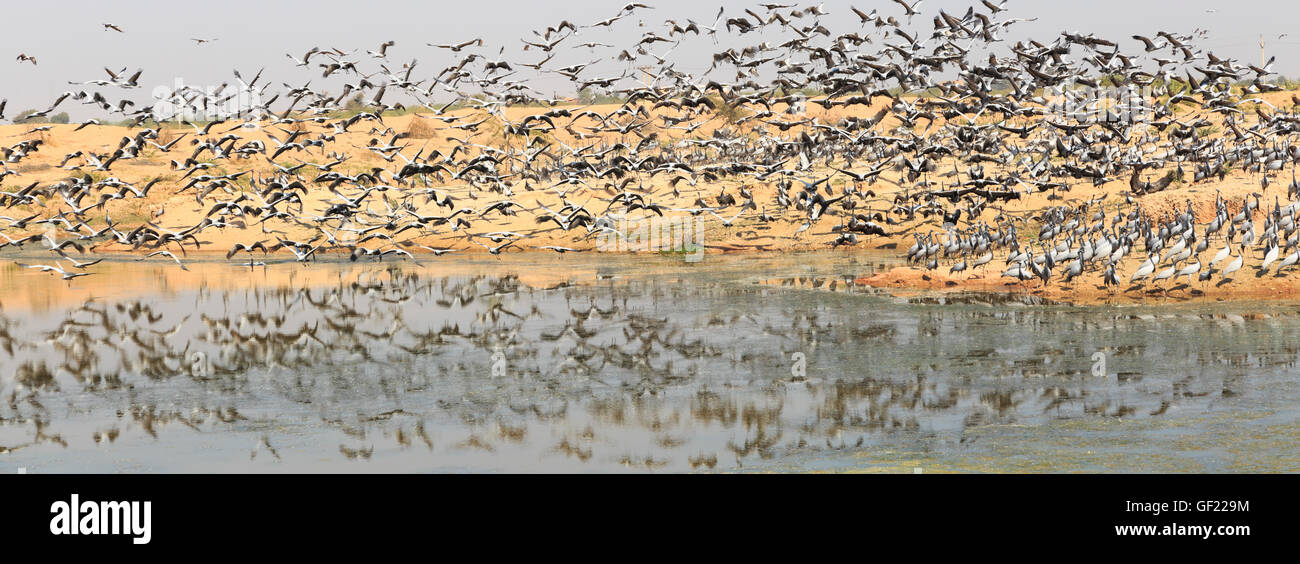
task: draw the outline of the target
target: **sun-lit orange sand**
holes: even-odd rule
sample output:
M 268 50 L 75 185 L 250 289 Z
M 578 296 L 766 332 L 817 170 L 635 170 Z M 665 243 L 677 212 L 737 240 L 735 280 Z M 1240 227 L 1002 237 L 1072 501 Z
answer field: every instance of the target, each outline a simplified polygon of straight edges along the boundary
M 362 247 L 403 248 L 417 255 L 426 247 L 454 249 L 457 253 L 486 253 L 484 234 L 510 231 L 528 236 L 505 252 L 552 252 L 538 248 L 551 245 L 595 252 L 601 241 L 580 228 L 567 232 L 550 223 L 538 223 L 535 213 L 478 212 L 499 201 L 512 200 L 530 212 L 560 208 L 565 200 L 600 212 L 624 188 L 671 209 L 664 216 L 678 216 L 703 226 L 698 239 L 708 253 L 796 252 L 831 248 L 848 213 L 834 208 L 810 228 L 804 228 L 803 213 L 777 207 L 775 182 L 730 176 L 711 181 L 701 179 L 693 186 L 679 175 L 660 173 L 623 186 L 615 179 L 590 179 L 591 187 L 554 186 L 549 182 L 516 181 L 499 194 L 456 181 L 429 185 L 439 194 L 449 194 L 458 208 L 472 209 L 473 227 L 454 231 L 446 226 L 427 232 L 408 231 L 390 241 L 357 241 Z M 1020 282 L 1000 276 L 1005 258 L 1000 252 L 992 262 L 971 272 L 949 275 L 947 262 L 934 271 L 909 266 L 858 280 L 861 284 L 903 293 L 922 291 L 988 291 L 1036 294 L 1046 298 L 1082 303 L 1168 300 L 1291 299 L 1300 294 L 1300 273 L 1256 277 L 1251 268 L 1238 272 L 1229 283 L 1172 282 L 1103 288 L 1099 271 L 1090 271 L 1071 284 Z M 168 154 L 149 147 L 140 158 L 116 162 L 110 173 L 89 172 L 96 182 L 113 176 L 140 185 L 162 179 L 147 197 L 108 201 L 105 210 L 115 223 L 131 226 L 151 221 L 162 228 L 180 231 L 210 217 L 214 203 L 248 196 L 248 174 L 235 186 L 210 192 L 201 203 L 173 164 L 188 157 L 195 131 L 188 125 L 167 128 L 159 144 L 187 134 Z M 523 144 L 485 126 L 469 133 L 420 114 L 385 117 L 383 123 L 364 122 L 337 137 L 331 149 L 351 157 L 330 170 L 347 175 L 397 169 L 403 161 L 390 162 L 367 146 L 403 133 L 404 153 L 450 151 L 468 137 L 470 142 Z M 35 182 L 52 183 L 89 173 L 60 168 L 63 154 L 76 150 L 112 151 L 131 130 L 115 126 L 97 126 L 75 131 L 76 125 L 55 125 L 48 131 L 29 134 L 30 125 L 0 126 L 0 144 L 11 145 L 23 139 L 43 139 L 41 150 L 27 157 L 4 182 L 4 191 L 14 191 Z M 888 250 L 901 256 L 918 235 L 934 233 L 937 241 L 945 237 L 938 216 L 907 218 L 890 213 L 895 196 L 904 193 L 898 171 L 890 170 L 874 183 L 859 183 L 858 189 L 875 193 L 852 212 L 887 218 L 886 235 L 861 237 L 856 245 L 839 246 L 837 252 L 852 253 L 865 249 Z M 1236 212 L 1245 198 L 1261 191 L 1259 176 L 1237 170 L 1222 180 L 1175 184 L 1165 191 L 1133 198 L 1153 217 L 1184 211 L 1190 201 L 1199 224 L 1213 219 L 1215 197 L 1224 198 Z M 1020 199 L 989 205 L 980 220 L 989 224 L 995 214 L 1020 219 L 1022 239 L 1037 231 L 1036 213 L 1052 206 L 1074 206 L 1104 198 L 1101 208 L 1110 215 L 1123 204 L 1129 181 L 1123 178 L 1095 188 L 1089 181 L 1071 181 L 1071 191 L 1024 193 Z M 290 218 L 227 217 L 232 226 L 203 230 L 199 248 L 185 248 L 187 255 L 224 256 L 235 244 L 274 243 L 280 239 L 304 241 L 320 235 L 314 227 Z M 231 158 L 202 173 L 216 176 L 248 170 L 253 178 L 268 178 L 277 172 L 261 155 L 250 158 Z M 715 214 L 688 211 L 712 204 L 720 194 L 734 195 L 741 190 L 752 192 L 759 208 L 725 224 L 740 208 L 720 208 Z M 826 110 L 810 104 L 805 117 L 829 124 L 845 117 L 869 117 L 885 106 L 882 98 L 873 105 Z M 340 197 L 315 183 L 303 198 L 302 216 L 320 215 Z M 601 142 L 635 144 L 637 137 L 605 134 L 579 139 L 557 128 L 549 142 L 571 146 Z M 263 129 L 239 128 L 240 142 L 259 141 L 275 148 L 267 133 L 283 138 L 288 130 L 262 122 Z M 717 117 L 694 133 L 704 137 L 719 126 L 751 132 L 758 127 L 775 134 L 777 128 L 752 121 L 735 125 Z M 1255 214 L 1258 222 L 1277 197 L 1284 200 L 1289 175 L 1276 177 L 1275 185 L 1261 192 L 1264 208 Z M 446 215 L 448 210 L 421 197 L 412 200 L 420 215 Z M 554 108 L 507 107 L 506 117 L 513 122 Z M 303 162 L 324 165 L 334 159 L 317 148 L 293 156 Z M 107 241 L 94 247 L 99 253 L 150 252 L 151 248 L 134 249 Z M 1280 107 L 1288 105 L 1294 91 L 1260 95 Z M 230 261 L 292 259 L 282 251 L 283 257 L 241 253 Z M 1123 283 L 1140 260 L 1134 252 L 1119 267 Z M 814 164 L 805 175 L 813 180 L 836 172 L 822 164 Z M 574 113 L 588 110 L 608 114 L 620 106 L 570 106 Z M 852 179 L 836 174 L 828 185 L 837 195 Z M 42 214 L 48 217 L 68 208 L 63 202 L 48 201 Z M 651 211 L 637 210 L 627 215 L 631 221 L 655 218 Z M 11 206 L 6 214 L 37 213 L 32 207 Z M 321 173 L 309 165 L 298 173 L 309 180 Z M 954 167 L 949 160 L 939 162 L 937 175 Z M 325 131 L 323 125 L 301 124 L 311 132 Z M 296 164 L 286 156 L 276 161 L 283 166 Z M 228 124 L 214 129 L 210 137 L 232 127 Z M 883 126 L 897 127 L 891 115 Z M 373 209 L 376 219 L 389 210 Z M 103 226 L 102 216 L 90 226 Z

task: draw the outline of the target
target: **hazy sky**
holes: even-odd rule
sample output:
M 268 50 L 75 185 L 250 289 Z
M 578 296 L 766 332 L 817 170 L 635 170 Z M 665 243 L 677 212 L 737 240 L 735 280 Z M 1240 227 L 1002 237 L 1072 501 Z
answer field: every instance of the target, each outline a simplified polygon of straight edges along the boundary
M 223 0 L 219 2 L 60 0 L 56 2 L 11 2 L 4 5 L 5 25 L 0 40 L 0 97 L 9 99 L 7 118 L 26 108 L 45 108 L 74 81 L 108 78 L 102 68 L 144 68 L 140 90 L 116 95 L 142 101 L 157 85 L 172 86 L 177 79 L 201 87 L 233 81 L 232 69 L 239 69 L 247 80 L 263 66 L 272 83 L 298 86 L 313 79 L 312 87 L 337 90 L 339 84 L 322 81 L 319 68 L 295 69 L 285 53 L 300 56 L 312 46 L 362 50 L 351 58 L 370 60 L 364 53 L 389 39 L 398 42 L 389 52 L 396 66 L 418 58 L 417 77 L 430 76 L 457 60 L 454 55 L 425 43 L 452 43 L 481 36 L 494 49 L 507 45 L 506 60 L 532 62 L 542 58 L 534 51 L 519 56 L 520 39 L 565 19 L 586 25 L 615 15 L 624 1 L 476 0 L 469 2 L 382 0 L 369 2 L 356 0 Z M 1292 76 L 1300 75 L 1300 33 L 1279 39 L 1300 21 L 1300 2 L 1276 0 L 1240 0 L 1233 2 L 1198 0 L 1094 0 L 1078 2 L 1011 0 L 1001 17 L 1037 17 L 1039 21 L 1019 24 L 1006 36 L 1013 41 L 1029 36 L 1050 41 L 1067 29 L 1119 40 L 1126 51 L 1141 51 L 1132 34 L 1152 35 L 1161 30 L 1189 34 L 1196 29 L 1209 29 L 1211 36 L 1197 44 L 1216 53 L 1256 65 L 1259 60 L 1259 36 L 1263 34 L 1269 56 L 1277 55 L 1276 71 Z M 669 18 L 711 23 L 721 4 L 734 16 L 758 2 L 703 0 L 643 0 L 656 8 L 636 13 L 615 35 L 599 30 L 586 31 L 570 42 L 601 41 L 627 47 L 645 30 L 664 32 L 662 22 Z M 824 8 L 832 14 L 823 20 L 836 33 L 859 27 L 849 7 L 902 17 L 901 7 L 887 0 L 825 1 Z M 683 70 L 697 72 L 709 64 L 713 42 L 704 38 L 683 45 L 674 55 Z M 914 26 L 928 33 L 938 8 L 959 15 L 974 1 L 924 0 Z M 554 60 L 563 66 L 596 56 L 584 49 L 572 49 Z M 21 52 L 38 58 L 39 66 L 14 60 Z M 103 30 L 102 23 L 113 23 L 125 29 L 124 34 Z M 75 118 L 93 114 L 64 103 Z M 190 38 L 219 39 L 199 46 Z M 636 21 L 644 21 L 646 29 L 636 29 Z

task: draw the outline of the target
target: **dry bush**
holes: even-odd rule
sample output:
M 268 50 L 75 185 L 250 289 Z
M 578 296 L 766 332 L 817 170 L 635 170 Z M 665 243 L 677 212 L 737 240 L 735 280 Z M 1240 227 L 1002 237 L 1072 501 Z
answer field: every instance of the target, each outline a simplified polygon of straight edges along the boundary
M 308 121 L 296 121 L 287 125 L 286 129 L 293 132 L 301 132 L 308 133 L 312 131 L 313 123 Z
M 717 106 L 715 113 L 728 123 L 735 124 L 751 114 L 746 109 L 739 104 L 727 103 L 723 102 Z
M 162 128 L 158 133 L 158 138 L 153 141 L 159 145 L 165 146 L 176 139 L 179 135 L 174 129 Z
M 429 120 L 417 116 L 411 120 L 405 132 L 406 138 L 417 139 L 433 139 L 437 137 L 438 133 L 437 127 Z
M 15 168 L 16 172 L 23 173 L 37 172 L 47 170 L 54 168 L 50 163 L 30 163 L 28 164 L 22 164 Z
M 56 147 L 60 145 L 60 143 L 55 142 L 53 136 L 48 134 L 52 132 L 40 132 L 30 133 L 23 136 L 23 141 L 40 141 L 43 146 L 48 147 Z

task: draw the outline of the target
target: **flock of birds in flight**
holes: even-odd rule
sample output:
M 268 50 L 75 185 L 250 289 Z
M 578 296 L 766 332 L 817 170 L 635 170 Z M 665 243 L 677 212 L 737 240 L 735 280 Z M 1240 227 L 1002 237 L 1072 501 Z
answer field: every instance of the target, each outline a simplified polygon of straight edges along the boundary
M 392 40 L 364 53 L 317 47 L 290 58 L 296 67 L 320 70 L 319 81 L 343 81 L 341 93 L 294 84 L 236 115 L 219 116 L 173 138 L 163 126 L 190 111 L 211 111 L 244 91 L 266 95 L 272 82 L 235 73 L 240 92 L 183 88 L 172 94 L 173 115 L 111 94 L 140 87 L 142 72 L 108 71 L 108 78 L 80 82 L 30 118 L 46 118 L 70 100 L 127 119 L 130 132 L 108 153 L 83 148 L 59 159 L 71 177 L 0 190 L 0 248 L 34 246 L 57 255 L 54 264 L 22 264 L 69 279 L 87 275 L 98 261 L 81 256 L 101 248 L 134 249 L 184 265 L 187 249 L 202 249 L 208 230 L 240 229 L 260 238 L 236 243 L 225 254 L 257 266 L 281 251 L 304 263 L 323 251 L 343 250 L 353 261 L 447 253 L 480 247 L 495 255 L 525 247 L 530 237 L 565 243 L 532 246 L 559 253 L 589 251 L 594 236 L 623 237 L 617 218 L 691 215 L 764 249 L 778 240 L 824 235 L 833 247 L 852 246 L 869 237 L 915 237 L 906 257 L 928 269 L 971 273 L 1005 256 L 1004 278 L 1067 283 L 1086 276 L 1118 289 L 1124 282 L 1229 281 L 1249 263 L 1259 275 L 1284 272 L 1300 263 L 1297 228 L 1300 113 L 1269 103 L 1271 64 L 1244 65 L 1195 46 L 1206 31 L 1185 35 L 1167 32 L 1118 41 L 1067 31 L 1050 41 L 1022 40 L 1008 46 L 1002 36 L 1023 19 L 1006 17 L 1006 1 L 982 0 L 961 15 L 938 11 L 931 28 L 916 26 L 921 2 L 894 1 L 902 11 L 832 14 L 822 6 L 765 3 L 733 13 L 721 8 L 710 23 L 667 18 L 658 28 L 645 22 L 653 7 L 631 2 L 609 18 L 585 25 L 563 20 L 522 39 L 522 51 L 540 60 L 507 59 L 480 38 L 428 46 L 456 61 L 431 76 L 418 74 L 418 59 L 395 66 Z M 1149 122 L 1099 119 L 1049 112 L 1049 92 L 1107 86 L 1151 88 Z M 1185 211 L 1149 210 L 1145 196 L 1191 184 L 1222 182 L 1234 170 L 1258 176 L 1261 190 L 1243 198 L 1215 197 L 1213 218 L 1200 222 L 1189 198 Z M 193 197 L 203 212 L 195 224 L 167 229 L 160 212 L 134 225 L 110 217 L 108 203 L 149 198 L 152 190 Z M 32 127 L 18 143 L 0 148 L 0 182 L 23 176 L 16 166 L 44 149 L 54 126 Z M 171 168 L 184 176 L 133 181 L 110 176 L 115 167 L 148 154 L 176 155 Z M 685 42 L 703 39 L 735 45 L 714 53 L 708 71 L 688 73 L 672 55 Z M 602 107 L 547 95 L 521 74 L 524 70 L 615 101 Z M 435 124 L 439 147 L 385 125 L 385 116 L 415 110 L 413 121 Z M 1044 191 L 1054 206 L 1015 211 L 1010 204 Z M 1292 175 L 1284 196 L 1266 191 L 1289 167 Z M 348 146 L 380 158 L 358 170 Z M 1088 188 L 1128 180 L 1119 197 Z M 521 214 L 532 215 L 534 229 L 505 230 Z M 626 39 L 622 45 L 591 40 L 599 32 Z M 838 34 L 826 26 L 847 20 L 854 29 Z M 519 119 L 506 110 L 526 106 L 535 109 Z M 784 222 L 791 235 L 764 234 Z M 363 147 L 346 141 L 359 133 L 369 139 Z M 591 61 L 564 65 L 564 55 Z M 103 126 L 92 118 L 75 129 Z M 126 33 L 107 22 L 104 32 Z M 354 96 L 362 105 L 345 113 Z

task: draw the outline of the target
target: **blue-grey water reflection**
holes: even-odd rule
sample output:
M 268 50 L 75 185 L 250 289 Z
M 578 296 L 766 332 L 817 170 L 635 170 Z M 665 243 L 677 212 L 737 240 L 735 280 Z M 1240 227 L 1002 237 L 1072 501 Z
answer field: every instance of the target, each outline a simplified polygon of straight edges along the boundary
M 65 283 L 12 269 L 0 271 L 0 471 L 57 472 L 723 471 L 746 470 L 801 471 L 1293 471 L 1298 469 L 1300 318 L 1295 304 L 1237 304 L 1080 307 L 983 296 L 892 298 L 851 284 L 878 267 L 863 257 L 812 255 L 777 259 L 713 257 L 697 265 L 659 257 L 431 261 L 420 264 L 276 266 L 254 269 L 195 263 L 184 279 L 162 264 L 122 262 L 102 278 Z

